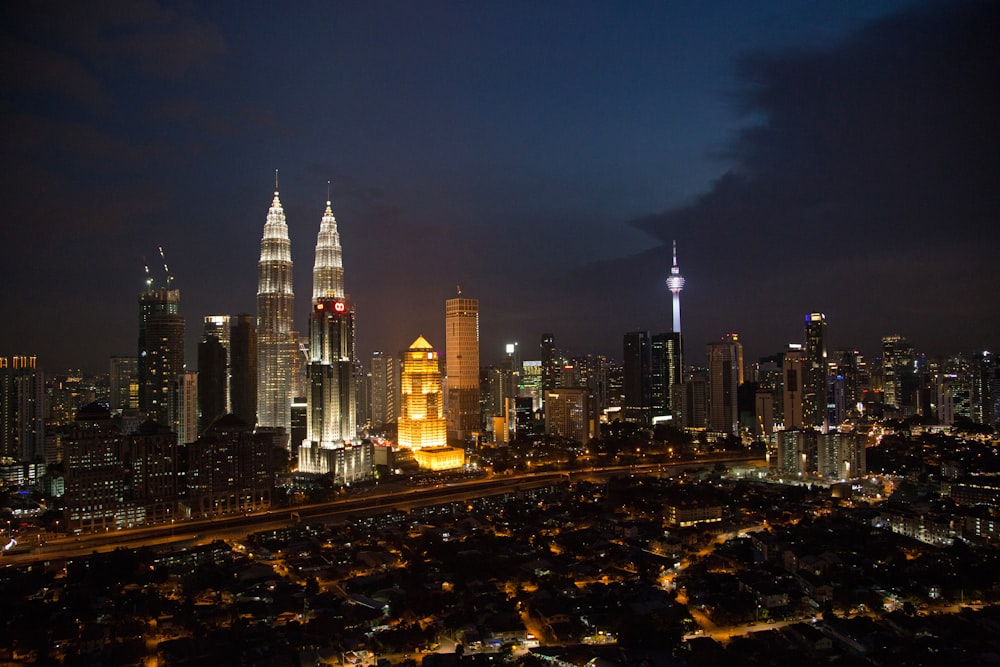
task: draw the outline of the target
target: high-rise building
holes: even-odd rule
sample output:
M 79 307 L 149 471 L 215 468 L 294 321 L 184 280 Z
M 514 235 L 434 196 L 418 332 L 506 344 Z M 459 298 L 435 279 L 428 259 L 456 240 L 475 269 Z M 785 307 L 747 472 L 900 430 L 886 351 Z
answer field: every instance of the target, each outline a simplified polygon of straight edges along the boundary
M 147 290 L 139 294 L 138 301 L 140 306 L 138 356 L 139 408 L 152 418 L 162 424 L 168 424 L 168 399 L 171 385 L 178 374 L 184 371 L 184 318 L 179 313 L 180 290 L 168 287 L 171 280 L 168 274 L 166 289 L 153 289 L 151 279 L 147 280 Z
M 805 428 L 805 421 L 803 413 L 803 401 L 805 353 L 800 344 L 790 344 L 789 349 L 784 353 L 782 365 L 783 381 L 783 420 L 784 430 Z
M 598 436 L 599 430 L 595 396 L 585 387 L 563 387 L 555 391 L 547 392 L 545 403 L 545 424 L 546 434 L 568 438 L 582 444 Z
M 651 343 L 649 333 L 644 330 L 625 333 L 623 344 L 623 358 L 624 362 L 623 379 L 624 402 L 622 411 L 624 420 L 646 425 L 651 424 Z
M 542 392 L 554 390 L 558 387 L 559 369 L 560 366 L 554 340 L 554 335 L 550 333 L 546 333 L 541 336 L 540 348 L 541 356 Z
M 198 407 L 198 373 L 193 371 L 185 371 L 176 375 L 172 383 L 168 397 L 168 419 L 167 423 L 176 434 L 178 443 L 183 444 L 193 442 L 197 437 L 199 432 Z
M 308 379 L 309 377 L 307 435 L 299 448 L 299 471 L 321 473 L 334 472 L 335 456 L 329 452 L 351 446 L 357 435 L 356 390 L 353 371 L 354 349 L 354 307 L 345 296 L 342 254 L 336 222 L 328 199 L 318 233 L 313 274 L 313 305 L 310 321 Z
M 828 365 L 826 339 L 826 319 L 823 313 L 814 312 L 805 316 L 805 374 L 803 385 L 803 404 L 804 420 L 807 425 L 824 429 L 829 425 L 828 410 Z
M 0 356 L 0 458 L 31 462 L 44 457 L 45 449 L 45 381 L 43 372 L 37 365 L 37 359 L 33 356 L 15 356 L 9 358 Z
M 915 412 L 915 402 L 916 376 L 914 367 L 915 353 L 911 342 L 905 337 L 898 335 L 890 335 L 882 338 L 882 380 L 884 396 L 884 403 L 889 407 L 896 408 L 901 416 L 909 416 Z
M 676 332 L 656 334 L 652 336 L 650 348 L 650 375 L 651 409 L 654 421 L 660 418 L 674 418 L 672 400 L 674 387 L 680 383 L 682 375 L 681 346 L 681 334 Z
M 252 428 L 257 422 L 256 416 L 257 406 L 257 375 L 258 371 L 257 354 L 257 336 L 255 319 L 246 313 L 238 315 L 231 323 L 230 334 L 230 411 Z
M 722 342 L 710 343 L 707 347 L 709 374 L 709 417 L 708 428 L 713 431 L 735 435 L 739 433 L 738 391 L 742 377 L 742 346 L 736 334 L 731 333 L 724 336 Z
M 371 419 L 372 429 L 381 430 L 390 424 L 396 424 L 398 417 L 399 395 L 399 369 L 395 358 L 380 351 L 375 351 L 372 356 L 370 368 L 371 378 Z
M 481 426 L 479 369 L 479 305 L 477 299 L 463 298 L 459 289 L 459 296 L 446 300 L 445 323 L 446 327 L 447 411 L 447 437 L 449 441 L 463 442 L 479 432 Z
M 425 338 L 419 336 L 404 354 L 401 376 L 401 396 L 398 429 L 398 443 L 400 447 L 414 450 L 446 446 L 446 421 L 443 415 L 442 384 L 438 354 Z
M 297 336 L 293 326 L 294 296 L 290 242 L 285 214 L 276 189 L 266 220 L 261 245 L 257 301 L 257 359 L 258 363 L 257 382 L 257 424 L 262 427 L 283 429 L 286 437 L 290 434 L 291 405 Z
M 212 316 L 226 318 L 225 326 L 221 327 L 207 318 L 204 335 L 198 347 L 198 392 L 199 432 L 203 432 L 216 419 L 228 413 L 227 399 L 229 390 L 228 353 L 230 335 L 229 318 L 225 316 Z M 225 336 L 225 345 L 219 336 L 224 330 Z
M 113 411 L 134 410 L 138 409 L 139 397 L 138 372 L 138 359 L 134 356 L 111 356 L 109 363 L 109 406 Z
M 203 339 L 211 337 L 217 339 L 224 349 L 226 362 L 224 387 L 225 405 L 223 412 L 227 413 L 231 412 L 229 360 L 231 356 L 231 341 L 232 317 L 228 315 L 210 315 L 204 317 L 204 334 Z

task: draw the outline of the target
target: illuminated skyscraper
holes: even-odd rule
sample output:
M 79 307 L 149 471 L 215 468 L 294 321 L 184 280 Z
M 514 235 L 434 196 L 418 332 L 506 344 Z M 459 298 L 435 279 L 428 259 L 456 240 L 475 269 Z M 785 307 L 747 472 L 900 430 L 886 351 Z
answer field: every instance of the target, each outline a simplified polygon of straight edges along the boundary
M 897 334 L 882 337 L 882 371 L 884 398 L 885 405 L 898 409 L 903 416 L 907 416 L 913 413 L 915 406 L 915 370 L 914 366 L 915 354 L 912 343 L 906 338 Z
M 783 422 L 785 430 L 798 429 L 804 428 L 805 424 L 803 412 L 804 368 L 806 364 L 805 353 L 800 344 L 790 344 L 789 350 L 784 353 L 782 365 L 783 377 Z
M 133 356 L 111 356 L 109 364 L 109 406 L 114 411 L 118 411 L 138 408 L 139 393 L 138 384 L 138 358 Z
M 446 443 L 446 422 L 443 415 L 442 384 L 438 354 L 423 336 L 417 338 L 404 355 L 401 376 L 401 400 L 398 428 L 398 442 L 401 447 L 416 450 L 433 447 L 444 447 Z
M 731 333 L 724 336 L 722 342 L 710 343 L 707 348 L 709 372 L 709 430 L 730 434 L 739 434 L 738 388 L 742 382 L 742 346 L 736 334 Z
M 447 436 L 449 440 L 463 441 L 479 431 L 481 423 L 480 412 L 479 365 L 479 324 L 478 299 L 462 298 L 460 289 L 459 296 L 446 301 Z
M 15 356 L 10 358 L 0 356 L 0 457 L 32 462 L 44 456 L 45 440 L 45 381 L 43 372 L 37 365 L 36 356 Z
M 305 472 L 332 473 L 336 458 L 325 452 L 342 450 L 355 440 L 357 427 L 355 385 L 353 375 L 354 343 L 354 308 L 344 295 L 342 255 L 336 223 L 328 200 L 317 240 L 314 265 L 313 306 L 310 319 L 309 362 L 308 368 L 309 388 L 308 395 L 307 434 L 299 449 L 299 470 Z
M 184 332 L 185 320 L 179 313 L 179 290 L 169 288 L 170 279 L 169 274 L 167 280 L 168 287 L 161 289 L 152 289 L 151 278 L 147 283 L 149 289 L 140 293 L 138 299 L 140 307 L 138 355 L 139 407 L 151 418 L 163 425 L 168 425 L 169 396 L 172 384 L 178 375 L 184 371 Z
M 828 421 L 827 412 L 828 397 L 827 382 L 827 371 L 826 322 L 824 313 L 813 312 L 805 317 L 805 356 L 806 372 L 803 385 L 803 407 L 805 423 L 810 426 L 825 427 Z
M 258 339 L 257 352 L 258 365 L 257 382 L 257 426 L 272 428 L 283 428 L 286 435 L 290 433 L 291 406 L 296 335 L 293 326 L 294 297 L 290 241 L 284 212 L 276 189 L 266 220 L 261 245 L 257 302 L 258 309 L 257 335 Z
M 371 419 L 372 427 L 377 430 L 384 428 L 389 424 L 396 424 L 398 417 L 398 400 L 399 374 L 398 365 L 395 358 L 380 351 L 375 351 L 372 356 L 371 363 Z
M 674 387 L 680 384 L 682 375 L 681 360 L 681 335 L 677 332 L 654 334 L 651 339 L 650 354 L 650 383 L 652 416 L 654 420 L 658 418 L 674 417 L 673 400 Z

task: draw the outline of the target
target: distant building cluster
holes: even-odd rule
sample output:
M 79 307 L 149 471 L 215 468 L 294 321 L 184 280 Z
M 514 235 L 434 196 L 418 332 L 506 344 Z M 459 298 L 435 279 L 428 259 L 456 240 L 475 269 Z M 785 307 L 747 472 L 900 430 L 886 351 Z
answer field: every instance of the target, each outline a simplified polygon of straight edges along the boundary
M 158 447 L 182 448 L 189 454 L 226 424 L 245 424 L 240 438 L 269 443 L 280 451 L 278 472 L 328 477 L 333 484 L 348 485 L 407 468 L 441 470 L 462 467 L 483 460 L 482 453 L 554 444 L 586 457 L 589 445 L 615 435 L 624 424 L 639 438 L 676 441 L 671 453 L 686 454 L 765 443 L 770 473 L 784 480 L 837 482 L 867 474 L 866 451 L 878 438 L 876 425 L 887 419 L 912 420 L 945 428 L 974 422 L 993 429 L 1000 414 L 1000 365 L 990 353 L 934 359 L 922 354 L 903 335 L 885 335 L 879 355 L 869 360 L 854 348 L 829 349 L 826 314 L 807 313 L 801 341 L 757 361 L 745 359 L 740 335 L 730 331 L 704 347 L 704 356 L 691 354 L 681 331 L 680 298 L 686 282 L 680 272 L 676 242 L 666 286 L 672 297 L 672 328 L 657 334 L 642 329 L 623 334 L 621 363 L 600 355 L 573 355 L 558 350 L 554 334 L 542 333 L 538 349 L 530 354 L 516 342 L 507 344 L 499 364 L 480 364 L 480 302 L 461 292 L 444 300 L 445 348 L 441 355 L 418 331 L 411 348 L 393 353 L 377 351 L 365 362 L 355 353 L 356 309 L 346 290 L 339 232 L 329 197 L 322 215 L 314 251 L 312 302 L 306 336 L 300 339 L 294 321 L 291 239 L 276 184 L 260 243 L 256 314 L 205 315 L 195 364 L 184 358 L 185 321 L 178 289 L 160 248 L 165 280 L 158 284 L 147 266 L 145 287 L 139 294 L 137 354 L 111 357 L 108 375 L 91 379 L 78 372 L 47 376 L 34 356 L 0 357 L 0 460 L 4 478 L 68 497 L 88 508 L 72 520 L 92 526 L 164 520 L 164 511 L 200 513 L 244 507 L 247 501 L 201 489 L 205 476 L 196 467 L 184 472 L 188 504 L 182 507 L 174 491 L 156 492 L 171 501 L 136 500 L 134 481 L 153 468 L 133 468 L 116 443 L 100 453 L 83 445 L 81 407 L 102 404 L 111 412 L 120 442 L 157 432 Z M 110 519 L 104 510 L 128 495 L 134 503 Z M 106 497 L 92 503 L 86 485 L 99 485 Z M 246 448 L 233 446 L 232 457 L 258 456 Z

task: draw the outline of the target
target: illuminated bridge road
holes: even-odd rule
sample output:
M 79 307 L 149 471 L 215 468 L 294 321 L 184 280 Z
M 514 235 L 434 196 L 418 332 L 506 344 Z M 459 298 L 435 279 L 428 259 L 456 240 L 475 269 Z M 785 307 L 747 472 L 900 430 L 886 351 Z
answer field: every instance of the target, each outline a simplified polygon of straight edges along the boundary
M 746 455 L 732 455 L 684 462 L 618 466 L 569 471 L 529 473 L 518 475 L 497 475 L 483 479 L 416 488 L 404 487 L 391 484 L 355 496 L 328 502 L 242 515 L 220 517 L 210 520 L 195 520 L 155 526 L 45 539 L 28 553 L 6 554 L 0 557 L 0 566 L 18 565 L 33 562 L 73 557 L 120 548 L 156 547 L 169 544 L 186 545 L 203 544 L 219 539 L 243 539 L 249 533 L 287 527 L 293 519 L 306 523 L 342 523 L 354 518 L 398 510 L 461 501 L 503 493 L 546 486 L 560 481 L 605 480 L 613 475 L 630 474 L 655 475 L 665 471 L 670 473 L 722 463 L 764 464 L 759 458 Z M 381 488 L 394 489 L 387 492 Z

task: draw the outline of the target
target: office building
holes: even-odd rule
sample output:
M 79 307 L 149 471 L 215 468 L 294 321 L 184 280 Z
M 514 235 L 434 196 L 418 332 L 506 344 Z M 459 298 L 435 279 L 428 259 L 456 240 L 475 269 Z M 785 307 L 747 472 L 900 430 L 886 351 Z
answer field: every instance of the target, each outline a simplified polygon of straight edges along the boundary
M 147 290 L 139 294 L 138 299 L 140 308 L 138 350 L 139 409 L 158 422 L 168 425 L 168 399 L 172 382 L 184 369 L 184 334 L 185 320 L 179 313 L 180 290 L 168 287 L 172 279 L 167 275 L 167 288 L 153 289 L 151 278 L 147 280 Z
M 550 333 L 546 333 L 541 335 L 540 347 L 541 363 L 542 385 L 542 392 L 554 389 L 558 387 L 558 380 L 560 364 L 554 341 L 554 335 Z
M 459 296 L 447 300 L 445 305 L 447 390 L 446 415 L 448 441 L 463 443 L 478 433 L 481 429 L 479 366 L 479 300 L 462 297 L 459 290 Z
M 652 404 L 651 387 L 651 341 L 647 331 L 633 331 L 625 334 L 623 345 L 623 359 L 624 363 L 623 376 L 624 399 L 622 413 L 625 421 L 646 425 L 651 424 L 651 408 Z
M 11 357 L 0 357 L 0 458 L 11 459 L 16 462 L 31 462 L 43 459 L 45 452 L 45 380 L 43 372 L 37 365 L 37 358 L 33 356 L 15 356 Z
M 228 413 L 229 378 L 228 363 L 228 350 L 230 338 L 230 327 L 226 316 L 225 328 L 221 327 L 207 318 L 203 337 L 198 346 L 198 392 L 199 432 L 204 431 L 216 419 Z M 225 345 L 220 335 L 224 330 L 225 336 Z
M 680 333 L 672 332 L 653 335 L 650 342 L 650 380 L 651 414 L 654 422 L 674 419 L 673 400 L 674 387 L 681 382 L 682 370 L 681 337 Z
M 805 353 L 800 344 L 790 344 L 784 355 L 782 365 L 783 389 L 782 400 L 784 429 L 801 429 L 805 427 L 803 394 L 805 373 L 804 368 L 806 364 Z
M 271 441 L 267 436 L 254 433 L 250 426 L 234 415 L 227 415 L 215 421 L 196 441 L 187 445 L 186 483 L 186 506 L 191 518 L 205 518 L 269 509 L 274 485 L 274 460 Z
M 256 425 L 257 395 L 257 374 L 258 370 L 257 355 L 257 336 L 255 320 L 250 314 L 239 314 L 231 323 L 230 332 L 230 412 L 252 427 Z
M 396 424 L 398 417 L 399 395 L 399 367 L 395 357 L 380 351 L 374 351 L 372 357 L 370 366 L 371 380 L 371 425 L 373 430 L 378 431 L 384 430 L 387 426 Z
M 285 214 L 276 188 L 267 216 L 262 238 L 258 270 L 257 321 L 257 425 L 271 429 L 282 429 L 287 440 L 290 431 L 290 411 L 296 362 L 297 336 L 293 326 L 294 301 L 291 248 Z
M 707 347 L 709 382 L 709 394 L 708 398 L 709 410 L 708 429 L 715 432 L 735 435 L 739 433 L 738 388 L 742 383 L 742 346 L 736 334 L 731 333 L 724 336 L 722 342 L 710 343 Z
M 545 408 L 545 430 L 547 435 L 554 435 L 572 440 L 583 445 L 599 435 L 599 419 L 594 395 L 586 387 L 562 387 L 546 393 Z
M 916 390 L 915 353 L 911 342 L 903 336 L 895 334 L 882 337 L 882 375 L 883 401 L 887 408 L 892 408 L 898 416 L 905 417 L 914 414 L 916 409 Z
M 803 406 L 803 418 L 806 424 L 825 430 L 829 423 L 827 412 L 828 404 L 828 395 L 827 384 L 828 380 L 826 334 L 827 323 L 824 313 L 813 312 L 807 315 L 805 319 L 805 357 L 802 400 Z
M 113 411 L 137 410 L 139 404 L 138 359 L 134 356 L 112 356 L 109 361 L 109 405 Z
M 199 382 L 198 373 L 193 371 L 185 371 L 176 375 L 171 385 L 168 397 L 168 413 L 167 426 L 173 430 L 176 435 L 179 444 L 189 443 L 197 438 L 199 431 L 198 406 L 198 390 Z
M 443 414 L 442 385 L 438 354 L 422 336 L 416 339 L 409 349 L 404 353 L 401 376 L 401 396 L 398 426 L 398 442 L 400 447 L 413 450 L 431 447 L 442 447 L 446 445 L 446 422 Z

